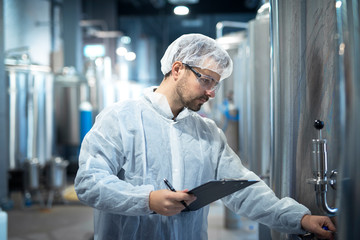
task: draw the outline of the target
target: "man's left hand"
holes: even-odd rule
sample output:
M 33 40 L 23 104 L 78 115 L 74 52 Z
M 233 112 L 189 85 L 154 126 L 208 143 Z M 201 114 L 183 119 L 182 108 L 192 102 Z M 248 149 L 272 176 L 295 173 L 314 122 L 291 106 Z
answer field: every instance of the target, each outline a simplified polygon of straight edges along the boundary
M 336 232 L 336 228 L 329 217 L 325 216 L 305 215 L 304 215 L 301 221 L 302 228 L 307 231 L 315 234 L 317 238 L 323 239 L 327 239 L 334 240 L 334 233 Z M 329 230 L 326 230 L 322 227 L 325 227 Z

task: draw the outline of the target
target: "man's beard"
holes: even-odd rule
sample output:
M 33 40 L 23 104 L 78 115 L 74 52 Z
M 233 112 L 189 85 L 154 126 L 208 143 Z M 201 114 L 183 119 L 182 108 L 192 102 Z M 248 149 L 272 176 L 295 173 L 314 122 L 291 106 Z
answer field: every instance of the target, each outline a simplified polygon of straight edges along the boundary
M 208 99 L 208 97 L 202 96 L 203 97 L 199 97 L 192 100 L 186 101 L 184 105 L 189 109 L 193 111 L 199 111 L 201 108 L 203 104 L 203 102 L 199 103 L 198 100 L 203 100 L 207 101 Z
M 177 89 L 177 93 L 181 102 L 183 106 L 193 111 L 198 111 L 202 108 L 201 107 L 205 101 L 208 101 L 209 97 L 204 95 L 197 97 L 187 96 L 186 98 L 186 93 L 189 93 L 189 90 L 187 88 L 186 81 L 183 81 L 182 84 L 179 85 Z M 204 100 L 200 102 L 199 101 L 199 100 Z

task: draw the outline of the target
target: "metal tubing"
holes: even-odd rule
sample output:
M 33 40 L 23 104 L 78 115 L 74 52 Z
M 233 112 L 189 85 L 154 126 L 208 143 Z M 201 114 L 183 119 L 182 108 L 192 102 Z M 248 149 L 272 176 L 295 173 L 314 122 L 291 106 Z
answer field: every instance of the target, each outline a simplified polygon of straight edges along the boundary
M 218 22 L 216 25 L 216 37 L 217 39 L 223 36 L 223 31 L 224 27 L 229 27 L 238 28 L 247 29 L 248 27 L 248 23 L 241 22 L 227 21 L 221 21 L 223 22 Z
M 316 202 L 320 209 L 321 208 L 327 215 L 331 216 L 335 216 L 337 214 L 338 208 L 331 208 L 327 203 L 327 187 L 326 182 L 323 186 L 325 190 L 321 190 L 316 192 Z

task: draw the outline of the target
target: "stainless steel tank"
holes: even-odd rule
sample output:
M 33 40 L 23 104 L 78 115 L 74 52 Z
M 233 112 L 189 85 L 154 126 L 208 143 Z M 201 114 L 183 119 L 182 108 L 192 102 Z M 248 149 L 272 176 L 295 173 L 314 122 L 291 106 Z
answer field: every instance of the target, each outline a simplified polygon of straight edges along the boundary
M 269 4 L 262 6 L 256 18 L 248 23 L 248 30 L 232 34 L 228 34 L 217 40 L 228 52 L 234 63 L 234 68 L 233 73 L 230 78 L 223 82 L 221 95 L 216 97 L 221 100 L 225 99 L 230 91 L 234 92 L 233 100 L 239 115 L 238 122 L 231 124 L 227 124 L 228 129 L 224 129 L 230 146 L 237 152 L 245 165 L 262 177 L 268 182 L 270 162 L 270 47 L 269 24 Z M 225 227 L 232 229 L 236 228 L 240 228 L 242 223 L 238 217 L 226 209 L 225 214 Z M 260 224 L 259 227 L 259 239 L 270 239 L 270 234 L 268 228 Z M 236 129 L 233 124 L 237 125 Z
M 336 2 L 339 34 L 339 40 L 338 49 L 340 57 L 340 62 L 339 66 L 340 72 L 340 83 L 339 88 L 343 90 L 344 94 L 341 100 L 345 106 L 341 114 L 342 119 L 341 130 L 342 137 L 340 165 L 339 170 L 339 179 L 338 183 L 339 189 L 337 196 L 339 209 L 338 224 L 338 239 L 357 239 L 360 235 L 360 208 L 359 204 L 360 200 L 360 193 L 359 195 L 360 183 L 359 179 L 360 171 L 360 164 L 359 159 L 360 153 L 360 149 L 359 145 L 360 139 L 359 125 L 360 121 L 360 113 L 359 109 L 360 103 L 360 30 L 360 0 L 343 0 Z
M 263 176 L 268 175 L 270 158 L 270 47 L 269 24 L 269 4 L 264 4 L 259 10 L 255 19 L 246 24 L 247 29 L 241 32 L 225 35 L 217 40 L 228 52 L 234 63 L 233 73 L 227 80 L 222 83 L 221 91 L 217 95 L 215 99 L 218 106 L 227 96 L 228 92 L 234 91 L 234 103 L 239 112 L 237 144 L 236 150 L 245 165 L 259 175 Z M 234 25 L 245 26 L 245 24 L 232 24 Z
M 239 126 L 238 124 L 239 120 L 237 116 L 239 111 L 240 103 L 237 92 L 238 88 L 239 82 L 245 80 L 242 79 L 238 68 L 240 59 L 239 53 L 241 44 L 247 41 L 247 37 L 246 31 L 242 31 L 229 34 L 217 39 L 217 42 L 226 50 L 233 61 L 234 67 L 233 73 L 226 80 L 221 83 L 221 87 L 217 93 L 216 99 L 212 99 L 216 102 L 214 109 L 221 110 L 217 112 L 216 121 L 217 119 L 226 134 L 230 146 L 235 152 L 239 153 Z
M 70 147 L 75 147 L 77 148 L 80 144 L 80 116 L 79 107 L 82 101 L 86 100 L 88 95 L 87 81 L 81 75 L 77 74 L 73 68 L 69 67 L 65 67 L 62 73 L 55 75 L 55 90 L 54 94 L 55 104 L 56 133 L 57 137 L 57 143 L 59 146 Z
M 67 175 L 66 173 L 66 169 L 69 163 L 68 161 L 60 157 L 55 157 L 50 160 L 47 163 L 45 167 L 46 177 L 46 186 L 51 189 L 60 189 L 66 186 L 66 179 Z
M 217 113 L 216 117 L 220 126 L 224 132 L 228 141 L 229 145 L 235 152 L 239 154 L 239 145 L 240 147 L 239 138 L 239 109 L 241 102 L 238 98 L 238 87 L 244 80 L 241 75 L 238 68 L 240 59 L 240 46 L 245 42 L 247 42 L 246 31 L 241 31 L 225 35 L 217 39 L 217 42 L 229 53 L 234 65 L 234 70 L 230 77 L 222 82 L 222 85 L 214 101 L 216 103 L 214 108 Z M 224 224 L 226 229 L 239 229 L 242 224 L 239 216 L 232 212 L 227 208 L 225 208 L 225 220 Z M 220 111 L 216 111 L 216 110 L 220 109 Z
M 271 123 L 271 159 L 272 163 L 271 176 L 271 186 L 278 197 L 289 196 L 308 207 L 313 214 L 325 215 L 316 204 L 314 186 L 306 183 L 306 179 L 312 177 L 311 159 L 312 139 L 318 138 L 318 132 L 313 126 L 314 119 L 321 119 L 326 123 L 322 135 L 327 141 L 328 170 L 338 169 L 341 157 L 341 144 L 342 92 L 340 87 L 338 61 L 337 36 L 335 6 L 335 2 L 331 0 L 315 1 L 301 1 L 271 0 L 271 47 L 272 51 L 271 60 L 271 112 L 272 116 Z M 272 231 L 273 239 L 299 239 L 295 236 L 284 234 Z M 330 206 L 335 206 L 336 191 L 329 188 L 327 201 Z
M 50 160 L 47 163 L 45 167 L 46 184 L 45 185 L 48 189 L 49 190 L 47 203 L 47 207 L 51 209 L 55 194 L 57 191 L 61 191 L 66 185 L 67 179 L 67 175 L 66 168 L 68 167 L 69 163 L 68 161 L 60 157 L 55 157 Z M 65 200 L 61 197 L 63 202 Z
M 53 76 L 50 71 L 50 67 L 33 65 L 21 65 L 5 64 L 8 92 L 9 114 L 9 170 L 22 169 L 24 162 L 28 159 L 38 159 L 39 165 L 44 165 L 47 160 L 50 159 L 53 153 L 54 138 L 53 125 L 54 127 L 53 108 Z
M 248 117 L 247 126 L 248 132 L 247 136 L 248 140 L 248 154 L 246 157 L 249 164 L 249 168 L 262 178 L 268 183 L 270 167 L 270 61 L 269 8 L 266 8 L 253 20 L 249 22 L 249 46 L 250 50 L 249 57 L 249 64 L 248 68 L 249 74 L 247 81 L 248 98 L 247 99 L 248 105 L 247 113 Z
M 29 191 L 34 190 L 38 190 L 40 187 L 41 166 L 36 158 L 32 158 L 34 159 L 30 159 L 24 163 L 24 176 L 25 174 L 24 181 L 25 189 Z

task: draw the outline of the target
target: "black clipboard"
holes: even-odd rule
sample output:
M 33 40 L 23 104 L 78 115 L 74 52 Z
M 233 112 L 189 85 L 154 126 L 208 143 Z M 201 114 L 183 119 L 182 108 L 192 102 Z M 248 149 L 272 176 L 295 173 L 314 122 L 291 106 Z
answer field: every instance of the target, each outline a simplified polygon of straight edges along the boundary
M 225 180 L 210 181 L 197 187 L 193 189 L 188 192 L 189 194 L 193 194 L 198 198 L 188 206 L 189 207 L 182 212 L 195 211 L 215 201 L 233 193 L 249 186 L 259 181 L 254 180 L 249 180 L 227 179 L 223 179 Z

